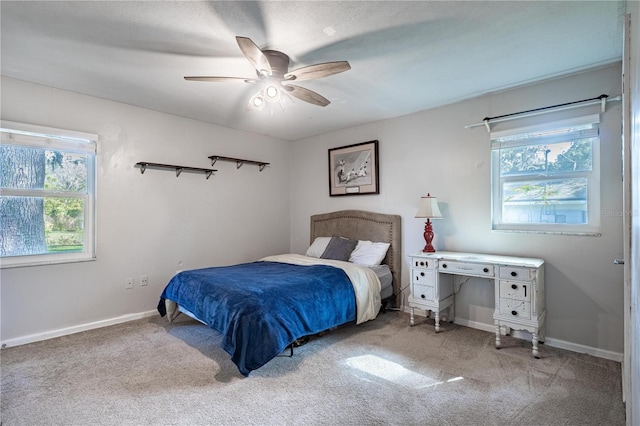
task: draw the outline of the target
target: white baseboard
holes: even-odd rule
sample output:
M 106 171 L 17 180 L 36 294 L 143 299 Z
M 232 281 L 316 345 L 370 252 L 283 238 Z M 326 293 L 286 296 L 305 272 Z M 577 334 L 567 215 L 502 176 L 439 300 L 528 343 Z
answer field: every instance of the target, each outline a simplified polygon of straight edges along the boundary
M 574 352 L 583 353 L 597 357 L 615 361 L 622 362 L 623 357 L 622 353 L 615 352 L 587 346 L 552 338 L 547 337 L 544 343 L 549 346 L 555 347 L 572 351 Z
M 492 333 L 495 333 L 495 325 L 478 322 L 464 319 L 460 319 L 456 318 L 453 323 L 468 327 L 478 329 Z
M 159 315 L 157 310 L 152 310 L 144 312 L 124 315 L 117 317 L 75 326 L 63 328 L 16 338 L 1 341 L 0 344 L 2 348 L 17 346 L 26 344 L 50 339 L 80 332 L 118 324 L 130 321 Z
M 557 339 L 546 337 L 544 343 L 546 345 L 579 353 L 583 353 L 597 357 L 615 361 L 622 362 L 623 357 L 622 353 L 615 352 L 578 344 Z M 493 333 L 495 332 L 495 325 L 489 324 L 463 319 L 455 318 L 454 323 L 460 325 Z M 511 334 L 513 337 L 530 340 L 530 333 L 512 330 Z M 416 309 L 415 314 L 419 316 L 426 316 L 426 312 L 422 310 Z M 410 308 L 405 306 L 401 310 L 404 312 L 410 312 Z

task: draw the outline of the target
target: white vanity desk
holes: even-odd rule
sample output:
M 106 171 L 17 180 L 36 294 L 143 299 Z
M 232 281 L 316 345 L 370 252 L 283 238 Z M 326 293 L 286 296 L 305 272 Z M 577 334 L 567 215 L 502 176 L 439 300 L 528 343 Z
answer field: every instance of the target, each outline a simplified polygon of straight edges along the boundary
M 448 308 L 448 318 L 451 323 L 454 317 L 454 302 L 455 294 L 454 287 L 458 289 L 460 285 L 470 277 L 480 277 L 493 280 L 495 291 L 495 305 L 493 318 L 495 322 L 496 348 L 500 348 L 500 330 L 502 326 L 529 331 L 532 336 L 532 355 L 539 359 L 538 340 L 544 340 L 545 301 L 544 288 L 544 260 L 540 259 L 470 253 L 440 251 L 433 253 L 419 252 L 410 256 L 411 282 L 411 294 L 408 299 L 411 326 L 415 326 L 414 315 L 415 308 L 433 312 L 435 317 L 435 331 L 440 332 L 440 312 Z

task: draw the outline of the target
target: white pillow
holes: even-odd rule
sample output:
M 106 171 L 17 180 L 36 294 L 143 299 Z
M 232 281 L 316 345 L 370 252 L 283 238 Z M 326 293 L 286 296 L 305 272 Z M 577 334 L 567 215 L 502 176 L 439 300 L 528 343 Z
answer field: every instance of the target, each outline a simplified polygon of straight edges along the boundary
M 331 237 L 317 237 L 313 242 L 306 252 L 306 256 L 317 258 L 320 258 L 326 249 L 327 246 L 331 239 Z
M 358 264 L 365 266 L 373 266 L 380 265 L 384 259 L 388 250 L 390 243 L 375 242 L 359 240 L 357 246 L 352 252 L 349 261 Z

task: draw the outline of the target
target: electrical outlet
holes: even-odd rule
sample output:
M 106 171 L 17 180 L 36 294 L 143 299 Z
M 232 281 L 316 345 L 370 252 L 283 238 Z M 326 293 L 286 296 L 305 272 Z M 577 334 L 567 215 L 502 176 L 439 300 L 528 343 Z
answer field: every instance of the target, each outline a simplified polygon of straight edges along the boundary
M 128 277 L 126 283 L 126 289 L 133 289 L 134 287 L 134 278 L 130 277 Z
M 147 275 L 143 275 L 142 277 L 141 275 L 140 285 L 143 286 L 147 286 L 148 284 L 148 277 Z

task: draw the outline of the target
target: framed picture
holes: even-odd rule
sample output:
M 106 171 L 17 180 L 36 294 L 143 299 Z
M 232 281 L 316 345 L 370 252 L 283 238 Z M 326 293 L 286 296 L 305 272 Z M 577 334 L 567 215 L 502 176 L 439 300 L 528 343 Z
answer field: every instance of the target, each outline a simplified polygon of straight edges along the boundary
M 379 181 L 378 140 L 335 148 L 329 149 L 328 154 L 329 158 L 329 196 L 352 195 L 379 194 Z

